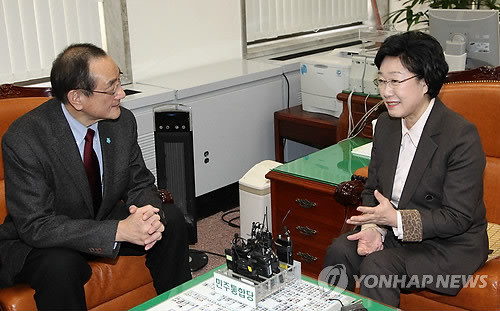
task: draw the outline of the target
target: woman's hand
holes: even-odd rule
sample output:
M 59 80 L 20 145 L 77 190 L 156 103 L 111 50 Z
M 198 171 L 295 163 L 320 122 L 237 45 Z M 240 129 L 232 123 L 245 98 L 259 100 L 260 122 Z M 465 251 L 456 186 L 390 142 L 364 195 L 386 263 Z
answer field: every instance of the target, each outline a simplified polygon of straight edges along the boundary
M 347 220 L 347 223 L 355 225 L 372 224 L 385 225 L 393 227 L 397 227 L 397 213 L 393 206 L 388 199 L 383 196 L 377 189 L 374 192 L 375 197 L 380 204 L 374 207 L 363 206 L 359 206 L 356 210 L 363 213 L 357 216 L 353 216 Z
M 368 228 L 357 233 L 347 236 L 347 239 L 353 241 L 358 239 L 358 244 L 357 251 L 360 256 L 365 256 L 370 254 L 376 251 L 382 250 L 383 248 L 382 235 L 378 231 L 373 228 Z

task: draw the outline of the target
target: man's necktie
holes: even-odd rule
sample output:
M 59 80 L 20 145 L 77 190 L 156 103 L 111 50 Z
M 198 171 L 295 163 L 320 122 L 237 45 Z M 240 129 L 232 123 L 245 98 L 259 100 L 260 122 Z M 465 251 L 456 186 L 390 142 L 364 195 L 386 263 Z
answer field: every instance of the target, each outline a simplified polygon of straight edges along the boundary
M 84 156 L 84 165 L 93 199 L 94 210 L 96 214 L 102 200 L 102 191 L 100 173 L 99 164 L 97 156 L 93 148 L 93 138 L 95 133 L 92 129 L 88 129 L 87 133 L 85 137 Z

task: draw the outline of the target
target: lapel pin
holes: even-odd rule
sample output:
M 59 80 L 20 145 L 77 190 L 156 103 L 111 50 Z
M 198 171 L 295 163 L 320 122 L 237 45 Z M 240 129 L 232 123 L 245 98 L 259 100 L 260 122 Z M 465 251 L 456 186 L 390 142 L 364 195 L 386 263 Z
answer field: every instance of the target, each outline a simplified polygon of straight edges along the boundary
M 110 144 L 111 143 L 111 139 L 109 138 L 110 137 L 106 138 L 106 143 Z

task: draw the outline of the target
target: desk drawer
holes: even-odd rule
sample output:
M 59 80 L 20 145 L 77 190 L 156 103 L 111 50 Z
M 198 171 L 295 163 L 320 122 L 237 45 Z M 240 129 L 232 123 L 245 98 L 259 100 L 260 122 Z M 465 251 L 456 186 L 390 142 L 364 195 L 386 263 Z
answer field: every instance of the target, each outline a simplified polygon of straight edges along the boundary
M 333 194 L 334 188 L 332 187 L 330 191 L 322 191 L 303 187 L 289 183 L 273 181 L 272 204 L 272 209 L 273 231 L 276 236 L 286 225 L 294 237 L 301 238 L 309 240 L 317 237 L 322 243 L 326 243 L 339 234 L 345 219 L 345 207 L 340 204 L 334 199 Z M 307 236 L 308 227 L 317 233 Z
M 286 227 L 291 233 L 294 251 L 294 258 L 302 262 L 303 271 L 308 275 L 314 277 L 319 275 L 327 248 L 335 237 L 339 236 L 345 220 L 345 207 L 334 200 L 335 187 L 325 184 L 280 173 L 271 172 L 265 176 L 271 179 L 272 224 L 274 238 Z
M 344 207 L 335 201 L 333 192 L 326 192 L 304 188 L 296 185 L 284 183 L 279 183 L 275 185 L 277 190 L 272 193 L 273 209 L 276 206 L 279 211 L 283 213 L 283 217 L 290 211 L 289 216 L 303 217 L 328 224 L 334 224 L 335 222 L 333 215 L 344 214 Z
M 333 213 L 325 217 L 329 218 L 334 217 L 340 217 L 339 221 L 333 221 L 330 219 L 324 219 L 324 221 L 317 221 L 301 215 L 294 215 L 290 214 L 285 221 L 284 224 L 290 232 L 293 241 L 301 241 L 305 243 L 309 243 L 325 245 L 329 244 L 342 228 L 343 220 L 343 215 L 336 215 Z
M 294 242 L 293 246 L 294 248 L 294 259 L 301 262 L 302 269 L 302 273 L 312 277 L 316 279 L 322 269 L 323 261 L 326 254 L 326 249 L 328 245 L 323 248 L 322 246 L 299 242 Z

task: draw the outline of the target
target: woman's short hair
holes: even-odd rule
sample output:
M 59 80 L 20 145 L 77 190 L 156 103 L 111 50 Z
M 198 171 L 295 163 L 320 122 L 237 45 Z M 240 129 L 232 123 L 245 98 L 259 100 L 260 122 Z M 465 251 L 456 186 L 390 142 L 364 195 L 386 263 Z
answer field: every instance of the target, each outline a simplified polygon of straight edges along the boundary
M 91 96 L 96 84 L 95 80 L 90 73 L 89 64 L 92 59 L 103 57 L 107 56 L 106 52 L 100 48 L 90 43 L 79 43 L 70 45 L 57 56 L 53 63 L 50 76 L 52 88 L 52 94 L 64 103 L 68 103 L 67 97 L 68 91 L 79 89 L 87 96 Z
M 428 87 L 428 95 L 432 98 L 437 96 L 445 80 L 449 68 L 444 56 L 443 49 L 437 40 L 433 37 L 425 33 L 418 31 L 410 31 L 400 34 L 393 35 L 385 39 L 375 58 L 375 63 L 379 70 L 383 59 L 387 56 L 393 56 L 399 58 L 403 66 L 419 78 L 424 80 Z

